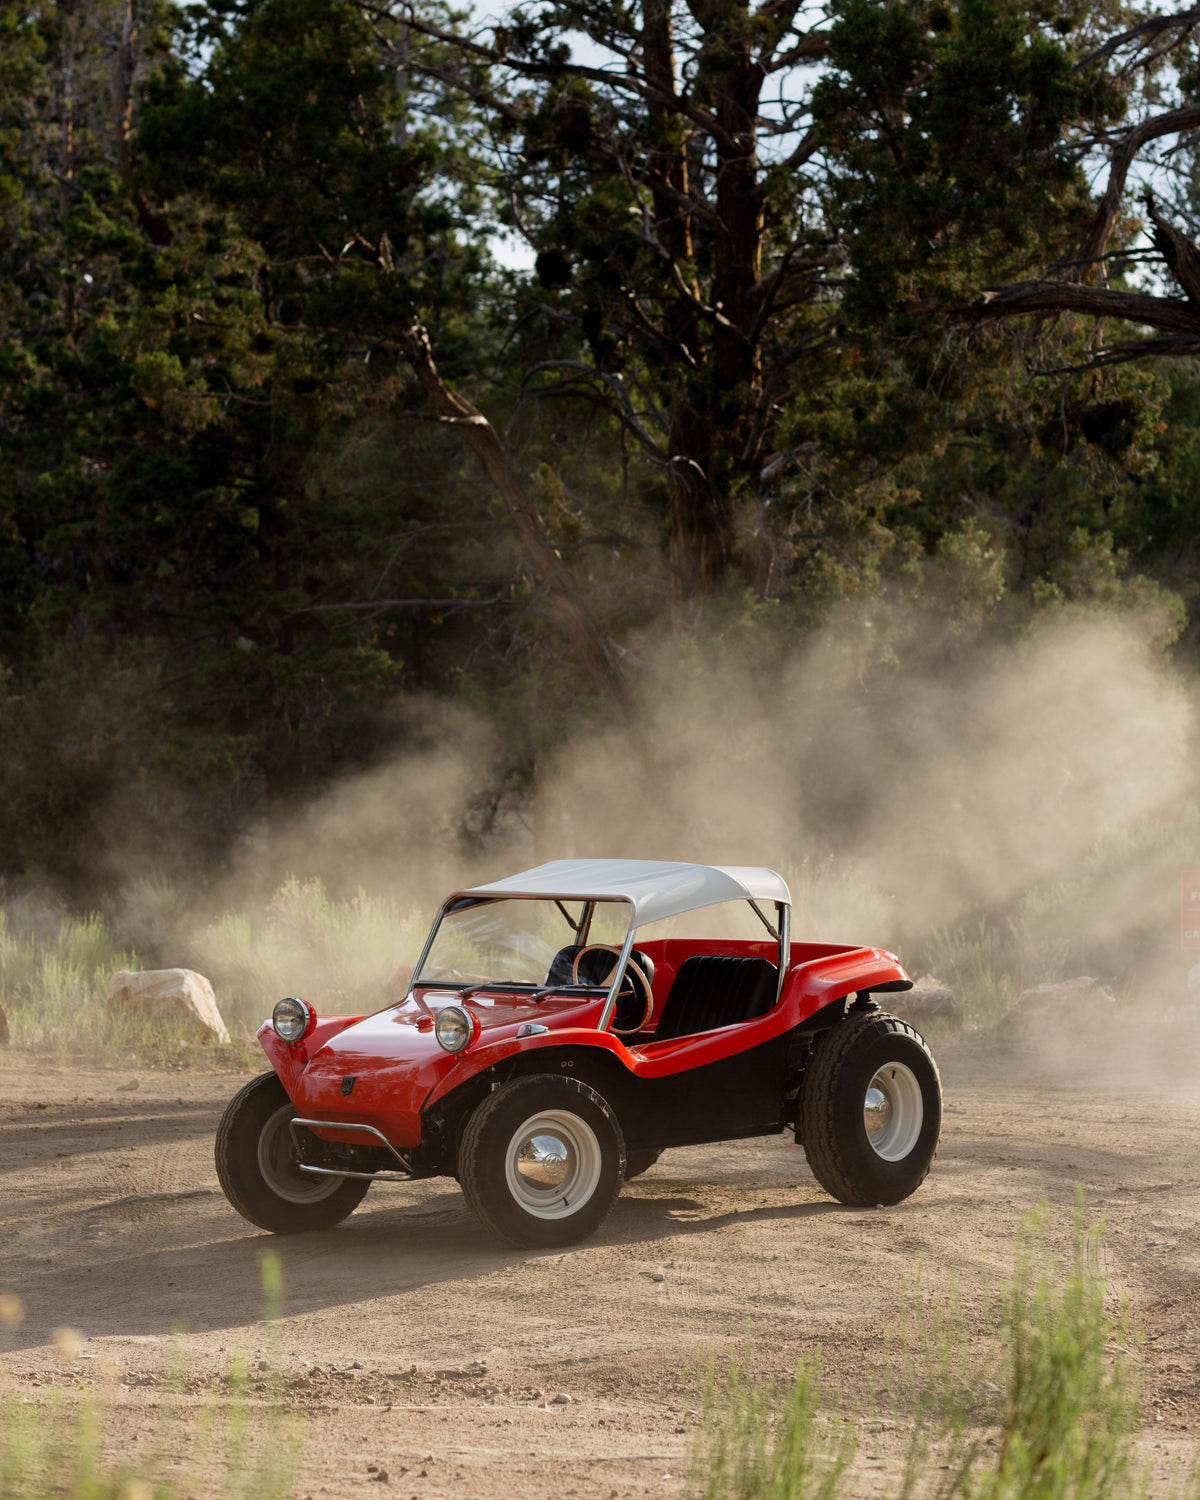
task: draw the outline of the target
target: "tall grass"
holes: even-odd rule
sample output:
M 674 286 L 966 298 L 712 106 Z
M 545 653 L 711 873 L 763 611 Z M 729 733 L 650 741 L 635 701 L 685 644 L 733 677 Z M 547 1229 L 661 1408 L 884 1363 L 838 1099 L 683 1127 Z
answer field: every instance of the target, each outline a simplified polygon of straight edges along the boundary
M 61 1386 L 40 1389 L 39 1404 L 0 1388 L 0 1500 L 178 1500 L 207 1494 L 226 1500 L 282 1500 L 293 1491 L 303 1438 L 299 1415 L 285 1410 L 279 1375 L 268 1376 L 261 1391 L 253 1388 L 245 1355 L 236 1355 L 224 1380 L 189 1412 L 186 1405 L 186 1343 L 179 1335 L 173 1350 L 170 1368 L 137 1461 L 111 1455 L 117 1441 L 108 1435 L 112 1397 L 107 1391 L 81 1392 Z M 281 1287 L 278 1257 L 265 1254 L 262 1267 L 268 1345 L 278 1345 L 272 1327 L 281 1307 Z
M 1002 931 L 981 918 L 976 923 L 933 929 L 916 948 L 917 962 L 912 966 L 919 972 L 933 974 L 953 989 L 969 1022 L 986 1028 L 994 1025 L 1005 1008 L 1021 990 L 1049 977 L 1040 966 L 1032 965 L 1011 931 Z
M 217 987 L 223 1006 L 248 1026 L 257 1026 L 281 995 L 301 994 L 321 1011 L 367 1014 L 385 1004 L 384 983 L 398 964 L 415 962 L 427 932 L 430 913 L 361 891 L 346 899 L 333 898 L 319 879 L 285 881 L 262 912 L 227 911 L 192 939 L 198 962 Z
M 102 917 L 94 913 L 84 917 L 62 916 L 53 927 L 38 921 L 18 927 L 0 907 L 0 995 L 15 1042 L 59 1052 L 85 1051 L 96 1054 L 169 1053 L 177 1051 L 181 1038 L 179 1024 L 110 1012 L 105 1004 L 110 978 L 119 970 L 137 968 L 137 956 L 120 948 Z
M 1146 1491 L 1132 1442 L 1142 1417 L 1136 1341 L 1126 1309 L 1108 1295 L 1100 1269 L 1101 1229 L 1086 1229 L 1076 1209 L 1068 1258 L 1061 1264 L 1050 1251 L 1050 1211 L 1043 1206 L 1027 1219 L 1018 1237 L 1014 1273 L 988 1303 L 980 1336 L 971 1339 L 955 1295 L 925 1303 L 911 1295 L 902 1301 L 883 1391 L 898 1431 L 909 1432 L 902 1475 L 889 1490 L 873 1487 L 872 1494 L 949 1500 L 1132 1500 Z M 853 1458 L 865 1417 L 848 1418 L 822 1384 L 818 1361 L 805 1361 L 789 1388 L 756 1387 L 746 1380 L 744 1360 L 734 1362 L 723 1386 L 709 1380 L 693 1448 L 693 1493 L 704 1500 L 837 1500 L 853 1481 Z
M 745 1360 L 732 1359 L 723 1383 L 717 1383 L 710 1368 L 703 1392 L 703 1408 L 692 1456 L 693 1491 L 705 1500 L 810 1500 L 836 1500 L 855 1453 L 858 1437 L 856 1424 L 831 1414 L 823 1388 L 819 1357 L 802 1362 L 790 1387 L 756 1386 L 747 1380 Z
M 1001 1299 L 1001 1325 L 1008 1385 L 996 1459 L 987 1467 L 970 1466 L 963 1472 L 961 1494 L 995 1500 L 1055 1500 L 1059 1497 L 1127 1496 L 1141 1491 L 1130 1442 L 1140 1422 L 1140 1376 L 1131 1352 L 1134 1341 L 1126 1308 L 1110 1308 L 1100 1268 L 1101 1228 L 1084 1229 L 1078 1208 L 1074 1216 L 1071 1260 L 1063 1270 L 1048 1261 L 1046 1251 L 1050 1211 L 1044 1206 L 1028 1218 L 1019 1241 L 1016 1270 Z
M 154 1019 L 108 1009 L 105 998 L 115 972 L 139 967 L 138 954 L 121 942 L 111 923 L 98 913 L 76 916 L 18 902 L 0 908 L 0 996 L 16 1043 L 52 1051 L 163 1062 L 214 1055 L 236 1061 L 253 1055 L 252 1034 L 282 994 L 300 993 L 324 1011 L 370 1013 L 385 1004 L 384 982 L 398 964 L 415 961 L 425 935 L 428 913 L 362 892 L 343 900 L 331 896 L 320 881 L 288 880 L 260 911 L 230 910 L 197 931 L 173 923 L 184 904 L 165 889 L 154 889 L 154 909 L 163 915 L 164 927 L 153 934 L 154 967 L 166 965 L 198 969 L 212 981 L 221 1012 L 236 1040 L 233 1051 L 207 1039 L 198 1029 L 174 1018 Z M 146 901 L 142 892 L 134 926 L 144 925 Z

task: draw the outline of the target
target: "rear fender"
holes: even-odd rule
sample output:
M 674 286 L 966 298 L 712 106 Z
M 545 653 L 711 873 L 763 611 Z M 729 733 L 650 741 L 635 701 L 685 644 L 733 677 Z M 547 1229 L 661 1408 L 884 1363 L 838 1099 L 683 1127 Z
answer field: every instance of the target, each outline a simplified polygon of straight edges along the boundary
M 279 1037 L 270 1021 L 263 1022 L 255 1035 L 290 1098 L 294 1098 L 299 1079 L 311 1058 L 335 1035 L 364 1019 L 363 1016 L 334 1015 L 318 1018 L 311 1032 L 299 1042 L 289 1044 Z
M 870 992 L 909 990 L 913 983 L 894 955 L 880 949 L 859 949 L 794 966 L 786 977 L 783 998 L 784 1008 L 790 1008 L 796 1023 L 806 1023 L 839 1001 Z

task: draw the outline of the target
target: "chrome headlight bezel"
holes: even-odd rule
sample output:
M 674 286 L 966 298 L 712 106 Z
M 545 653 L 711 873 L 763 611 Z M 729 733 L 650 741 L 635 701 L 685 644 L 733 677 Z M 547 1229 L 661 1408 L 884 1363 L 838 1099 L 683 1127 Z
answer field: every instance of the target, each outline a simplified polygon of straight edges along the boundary
M 448 1053 L 455 1054 L 462 1052 L 475 1037 L 478 1025 L 477 1021 L 463 1006 L 451 1005 L 440 1008 L 434 1023 L 434 1034 L 439 1045 Z
M 281 1040 L 290 1045 L 300 1042 L 309 1034 L 315 1024 L 316 1016 L 314 1009 L 307 1001 L 295 996 L 281 998 L 276 1004 L 272 1013 L 272 1027 Z

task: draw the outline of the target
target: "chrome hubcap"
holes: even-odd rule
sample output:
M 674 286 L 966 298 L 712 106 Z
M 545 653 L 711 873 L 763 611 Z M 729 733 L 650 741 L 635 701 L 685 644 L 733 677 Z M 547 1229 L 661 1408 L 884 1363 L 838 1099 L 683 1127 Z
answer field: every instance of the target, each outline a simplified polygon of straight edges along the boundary
M 919 1082 L 912 1070 L 902 1063 L 889 1062 L 875 1072 L 864 1093 L 863 1116 L 867 1140 L 873 1150 L 881 1159 L 894 1162 L 902 1160 L 910 1154 L 920 1137 L 924 1116 L 923 1099 Z
M 553 1220 L 568 1218 L 591 1200 L 599 1183 L 603 1165 L 602 1149 L 594 1132 L 584 1119 L 567 1110 L 544 1110 L 526 1120 L 511 1137 L 504 1159 L 506 1183 L 514 1201 L 535 1218 Z
M 865 1099 L 864 1112 L 865 1125 L 869 1136 L 876 1136 L 888 1126 L 892 1112 L 892 1104 L 886 1093 L 874 1085 L 868 1088 Z
M 558 1187 L 566 1180 L 572 1168 L 569 1145 L 553 1134 L 544 1133 L 527 1138 L 517 1150 L 517 1170 L 526 1181 L 543 1188 Z

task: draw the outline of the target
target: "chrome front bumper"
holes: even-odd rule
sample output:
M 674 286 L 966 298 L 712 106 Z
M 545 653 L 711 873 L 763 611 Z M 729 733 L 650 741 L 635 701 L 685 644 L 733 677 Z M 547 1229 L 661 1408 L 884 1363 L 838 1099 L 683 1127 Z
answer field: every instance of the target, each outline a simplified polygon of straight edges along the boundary
M 414 1174 L 409 1164 L 405 1159 L 378 1129 L 365 1124 L 300 1118 L 296 1116 L 288 1123 L 301 1171 L 321 1175 L 358 1178 L 374 1181 L 412 1181 Z M 400 1172 L 359 1172 L 312 1165 L 303 1160 L 300 1142 L 295 1133 L 297 1125 L 311 1129 L 335 1129 L 339 1131 L 361 1132 L 372 1137 L 390 1153 L 404 1170 Z

